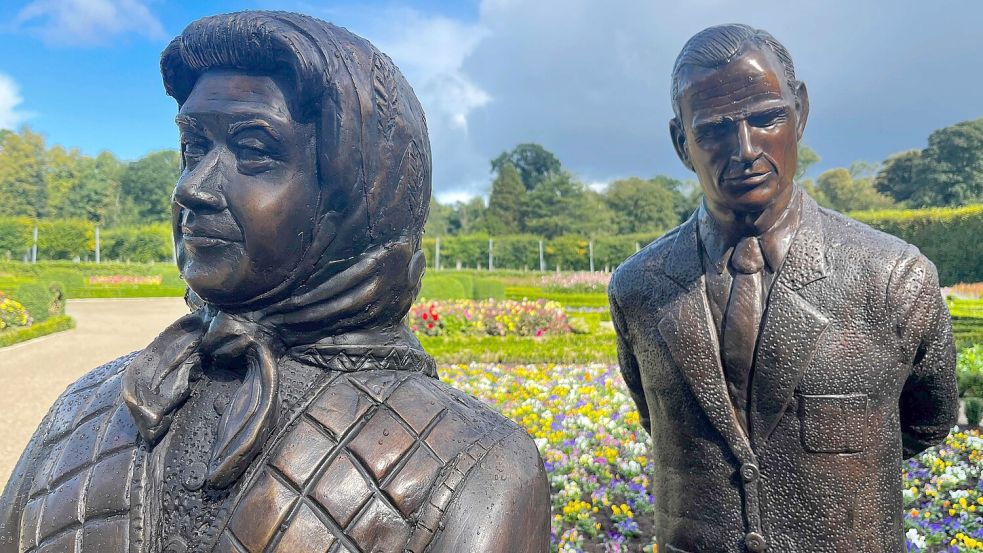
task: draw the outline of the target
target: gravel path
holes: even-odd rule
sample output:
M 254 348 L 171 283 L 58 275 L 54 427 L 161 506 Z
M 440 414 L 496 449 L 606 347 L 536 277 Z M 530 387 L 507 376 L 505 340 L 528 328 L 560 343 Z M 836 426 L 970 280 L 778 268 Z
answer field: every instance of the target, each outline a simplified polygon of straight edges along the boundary
M 165 327 L 187 311 L 182 298 L 71 300 L 67 306 L 67 313 L 75 318 L 78 328 L 0 349 L 0 489 L 4 486 L 24 447 L 53 402 L 66 387 L 90 370 L 121 355 L 144 347 Z

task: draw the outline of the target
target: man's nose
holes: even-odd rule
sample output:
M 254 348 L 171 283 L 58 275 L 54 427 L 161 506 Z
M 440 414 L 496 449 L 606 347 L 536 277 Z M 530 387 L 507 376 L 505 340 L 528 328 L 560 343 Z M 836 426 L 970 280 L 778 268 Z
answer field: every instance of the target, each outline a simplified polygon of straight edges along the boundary
M 226 179 L 219 152 L 213 151 L 203 159 L 191 170 L 185 172 L 177 182 L 173 195 L 173 201 L 182 207 L 194 211 L 222 211 L 226 209 L 227 205 L 223 190 Z
M 750 163 L 760 157 L 761 151 L 753 139 L 751 127 L 746 120 L 741 120 L 737 122 L 737 145 L 736 160 L 745 163 Z

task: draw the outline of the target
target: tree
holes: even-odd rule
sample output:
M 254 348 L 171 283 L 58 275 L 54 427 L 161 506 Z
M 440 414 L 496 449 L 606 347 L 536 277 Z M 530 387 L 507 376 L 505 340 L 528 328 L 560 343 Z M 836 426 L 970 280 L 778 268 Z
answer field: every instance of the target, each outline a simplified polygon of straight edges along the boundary
M 894 154 L 885 161 L 874 182 L 878 190 L 911 207 L 946 206 L 983 202 L 983 118 L 959 123 L 934 131 L 928 138 L 928 147 L 920 151 L 913 150 Z
M 450 206 L 439 203 L 435 197 L 431 196 L 428 217 L 425 226 L 425 234 L 432 236 L 445 236 L 449 234 L 449 225 L 453 210 Z
M 834 168 L 826 171 L 819 175 L 816 187 L 825 206 L 840 211 L 853 211 L 888 208 L 894 205 L 892 199 L 876 191 L 873 186 L 870 178 L 864 178 L 854 179 L 849 170 L 844 168 Z
M 983 201 L 983 118 L 963 122 L 935 131 L 929 136 L 927 148 L 922 151 L 920 162 L 916 164 L 915 180 L 921 184 L 910 200 L 918 207 L 936 205 L 960 205 Z
M 649 180 L 634 177 L 613 181 L 606 190 L 605 200 L 612 213 L 614 229 L 621 234 L 642 232 L 665 231 L 674 227 L 679 223 L 681 209 L 685 203 L 685 199 L 679 190 L 681 182 L 661 175 Z
M 798 182 L 805 174 L 809 169 L 821 160 L 820 156 L 811 148 L 805 144 L 799 143 L 797 149 L 797 166 L 794 180 Z
M 43 137 L 24 126 L 17 132 L 0 129 L 0 216 L 24 216 L 34 218 L 46 216 L 46 185 L 45 181 L 46 149 Z
M 874 187 L 881 193 L 891 196 L 897 202 L 909 202 L 918 192 L 918 187 L 916 179 L 916 173 L 917 167 L 921 160 L 921 150 L 909 150 L 892 155 L 885 160 L 874 179 Z
M 124 167 L 115 156 L 108 152 L 102 152 L 95 158 L 84 156 L 75 149 L 68 151 L 59 146 L 54 146 L 47 154 L 46 178 L 47 194 L 47 213 L 49 217 L 86 219 L 102 225 L 115 218 L 119 193 L 119 180 Z
M 527 143 L 518 145 L 509 152 L 504 152 L 490 162 L 493 173 L 500 173 L 505 164 L 511 164 L 517 171 L 527 191 L 531 191 L 548 176 L 561 171 L 561 164 L 557 157 L 537 143 Z
M 603 231 L 610 228 L 610 212 L 606 207 L 601 196 L 574 179 L 569 173 L 561 171 L 550 175 L 538 185 L 528 196 L 523 215 L 527 231 L 549 238 L 567 234 L 586 236 Z
M 448 232 L 453 235 L 462 234 L 466 234 L 483 231 L 484 229 L 482 224 L 486 207 L 483 198 L 479 196 L 473 198 L 466 202 L 456 202 L 451 206 L 452 210 L 448 222 Z
M 176 150 L 163 150 L 151 153 L 128 165 L 120 178 L 121 201 L 130 203 L 136 217 L 143 222 L 162 222 L 170 220 L 170 197 L 180 174 L 180 156 Z
M 492 183 L 491 188 L 488 207 L 484 214 L 484 227 L 490 235 L 494 236 L 519 233 L 522 229 L 521 211 L 526 199 L 526 190 L 516 169 L 511 163 L 506 162 L 498 169 L 498 175 Z

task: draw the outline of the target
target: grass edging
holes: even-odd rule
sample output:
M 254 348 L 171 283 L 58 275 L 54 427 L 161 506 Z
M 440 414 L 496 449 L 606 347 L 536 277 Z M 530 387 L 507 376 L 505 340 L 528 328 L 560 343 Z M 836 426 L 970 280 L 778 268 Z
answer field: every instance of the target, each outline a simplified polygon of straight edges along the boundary
M 20 328 L 0 332 L 0 348 L 58 332 L 68 330 L 75 327 L 75 321 L 70 316 L 64 315 L 49 318 L 48 320 L 34 324 L 30 327 Z

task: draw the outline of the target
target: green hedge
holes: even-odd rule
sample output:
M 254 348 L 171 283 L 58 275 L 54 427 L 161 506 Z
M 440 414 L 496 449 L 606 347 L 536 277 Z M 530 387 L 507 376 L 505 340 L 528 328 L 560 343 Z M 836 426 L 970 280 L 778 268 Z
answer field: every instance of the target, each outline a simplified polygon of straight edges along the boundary
M 112 260 L 141 262 L 168 261 L 172 259 L 171 226 L 164 224 L 142 226 L 122 227 L 101 230 L 100 256 L 102 260 Z M 72 260 L 77 258 L 91 261 L 95 256 L 95 224 L 89 221 L 78 219 L 42 220 L 37 222 L 38 232 L 38 260 Z M 30 259 L 35 221 L 29 218 L 0 218 L 0 259 L 21 260 Z
M 936 208 L 913 210 L 887 210 L 850 213 L 852 217 L 873 227 L 896 236 L 919 247 L 923 254 L 935 263 L 939 272 L 940 283 L 944 286 L 962 282 L 974 282 L 983 281 L 983 204 L 957 208 Z
M 59 315 L 48 319 L 40 323 L 36 323 L 29 327 L 20 327 L 0 332 L 0 348 L 36 338 L 57 332 L 71 329 L 75 327 L 75 322 L 71 317 L 64 315 Z
M 485 234 L 440 237 L 440 264 L 442 269 L 455 269 L 459 262 L 462 269 L 488 269 L 489 236 Z M 495 269 L 539 270 L 539 237 L 531 235 L 511 235 L 492 238 L 493 265 Z M 548 270 L 555 270 L 558 266 L 563 270 L 588 270 L 590 266 L 589 248 L 591 239 L 578 236 L 562 236 L 551 240 L 543 240 L 543 252 L 544 264 Z M 595 269 L 600 270 L 606 267 L 613 268 L 635 252 L 637 247 L 642 247 L 659 237 L 658 232 L 626 235 L 597 237 L 593 239 Z M 422 244 L 429 263 L 433 266 L 436 258 L 436 238 L 426 237 Z
M 419 295 L 420 299 L 431 300 L 474 299 L 478 300 L 493 299 L 505 299 L 505 285 L 498 279 L 485 277 L 476 278 L 471 274 L 464 272 L 448 272 L 444 273 L 429 273 L 425 274 Z
M 164 224 L 133 227 L 123 227 L 107 230 L 102 233 L 101 259 L 139 262 L 157 262 L 170 261 L 173 255 L 172 234 L 170 225 Z

